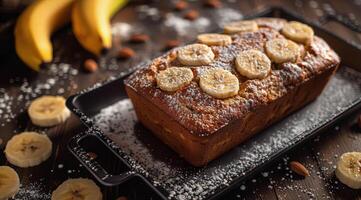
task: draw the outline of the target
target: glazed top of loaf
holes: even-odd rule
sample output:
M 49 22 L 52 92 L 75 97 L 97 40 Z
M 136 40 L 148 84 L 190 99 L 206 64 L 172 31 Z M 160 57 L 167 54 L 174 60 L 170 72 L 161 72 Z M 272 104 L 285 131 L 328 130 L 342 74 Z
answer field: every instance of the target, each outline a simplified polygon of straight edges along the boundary
M 250 32 L 243 32 L 232 35 L 232 43 L 224 46 L 210 46 L 215 55 L 214 61 L 208 65 L 194 66 L 187 66 L 193 71 L 194 77 L 191 83 L 174 92 L 166 92 L 157 87 L 156 76 L 159 71 L 175 66 L 182 66 L 177 60 L 177 50 L 182 47 L 172 50 L 160 57 L 155 59 L 147 66 L 138 70 L 129 77 L 125 82 L 126 86 L 132 88 L 138 94 L 147 99 L 166 113 L 174 120 L 178 122 L 192 134 L 196 136 L 208 136 L 235 120 L 245 117 L 248 112 L 251 112 L 261 105 L 266 105 L 286 94 L 300 84 L 332 67 L 338 65 L 340 61 L 336 53 L 321 39 L 315 36 L 310 44 L 306 45 L 298 43 L 302 52 L 300 57 L 294 62 L 287 62 L 280 64 L 272 63 L 271 70 L 269 74 L 263 79 L 249 79 L 239 74 L 235 68 L 235 58 L 239 52 L 251 49 L 256 49 L 265 53 L 265 44 L 268 40 L 276 38 L 286 38 L 279 32 L 287 21 L 283 19 L 275 18 L 260 18 L 254 20 L 259 26 L 258 30 Z M 236 96 L 224 99 L 217 99 L 202 91 L 199 85 L 199 78 L 208 68 L 222 68 L 228 70 L 239 79 L 239 90 Z

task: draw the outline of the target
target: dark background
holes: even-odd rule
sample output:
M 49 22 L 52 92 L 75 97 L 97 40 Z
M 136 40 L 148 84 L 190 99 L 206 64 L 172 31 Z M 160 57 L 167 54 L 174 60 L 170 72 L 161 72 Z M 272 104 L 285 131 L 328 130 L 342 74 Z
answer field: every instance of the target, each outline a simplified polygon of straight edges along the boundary
M 29 70 L 17 57 L 13 50 L 12 29 L 17 14 L 0 3 L 1 7 L 0 24 L 0 138 L 4 141 L 1 146 L 0 165 L 11 165 L 19 173 L 22 185 L 16 199 L 50 199 L 51 191 L 69 177 L 92 177 L 79 164 L 68 151 L 66 147 L 69 138 L 85 129 L 74 115 L 63 124 L 52 128 L 43 129 L 32 125 L 26 113 L 26 108 L 32 99 L 45 94 L 68 96 L 130 68 L 143 61 L 161 54 L 168 39 L 179 39 L 183 44 L 192 41 L 199 30 L 190 31 L 187 35 L 179 35 L 170 27 L 164 26 L 164 19 L 167 14 L 172 13 L 176 16 L 182 16 L 188 11 L 174 12 L 174 1 L 134 1 L 116 15 L 111 23 L 115 24 L 121 22 L 130 24 L 134 33 L 144 33 L 149 35 L 151 40 L 144 44 L 132 44 L 117 35 L 114 36 L 114 49 L 98 60 L 100 67 L 96 73 L 88 73 L 81 68 L 84 60 L 93 56 L 80 47 L 73 35 L 69 26 L 56 33 L 53 38 L 55 58 L 54 63 L 46 65 L 39 73 Z M 350 151 L 361 151 L 361 129 L 356 126 L 356 118 L 359 112 L 341 121 L 333 128 L 326 131 L 317 138 L 294 150 L 267 170 L 231 192 L 225 199 L 361 199 L 361 191 L 349 189 L 337 181 L 334 175 L 334 168 L 339 157 L 342 153 Z M 281 6 L 297 12 L 307 18 L 316 22 L 327 13 L 340 13 L 356 23 L 361 21 L 361 0 L 337 1 L 275 1 L 249 0 L 235 1 L 223 1 L 223 6 L 220 10 L 204 7 L 202 1 L 191 1 L 188 10 L 195 9 L 199 11 L 201 17 L 212 19 L 210 24 L 201 32 L 215 30 L 220 19 L 211 18 L 215 13 L 227 8 L 245 15 L 249 15 L 272 5 Z M 14 134 L 29 130 L 47 133 L 53 142 L 53 155 L 44 163 L 35 167 L 23 169 L 15 167 L 8 163 L 2 152 L 6 143 Z M 335 22 L 330 22 L 322 26 L 346 39 L 361 45 L 361 34 L 354 32 Z M 288 164 L 292 159 L 303 163 L 310 170 L 311 176 L 304 179 L 289 171 Z M 134 58 L 127 60 L 116 59 L 117 50 L 123 46 L 134 48 L 137 54 Z M 119 188 L 101 188 L 106 199 L 114 199 L 114 191 L 125 187 L 120 185 Z

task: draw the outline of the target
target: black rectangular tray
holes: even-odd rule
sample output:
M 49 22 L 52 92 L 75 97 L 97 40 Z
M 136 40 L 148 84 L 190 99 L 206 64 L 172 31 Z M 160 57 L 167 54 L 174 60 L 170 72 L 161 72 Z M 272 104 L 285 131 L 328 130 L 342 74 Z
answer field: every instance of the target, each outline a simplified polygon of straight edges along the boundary
M 142 184 L 147 186 L 149 192 L 140 194 L 136 197 L 130 195 L 130 199 L 165 199 L 169 198 L 182 199 L 203 199 L 207 198 L 216 199 L 245 180 L 262 170 L 286 152 L 316 135 L 356 109 L 361 106 L 361 60 L 356 58 L 361 57 L 361 47 L 343 39 L 321 28 L 320 24 L 307 21 L 293 13 L 280 8 L 269 8 L 255 15 L 245 18 L 262 17 L 280 17 L 290 20 L 297 20 L 312 25 L 317 35 L 325 39 L 343 59 L 340 68 L 318 99 L 297 112 L 292 114 L 280 122 L 263 131 L 248 141 L 240 145 L 205 167 L 195 168 L 191 166 L 155 137 L 137 121 L 132 105 L 125 92 L 123 81 L 131 72 L 145 64 L 135 67 L 117 78 L 95 86 L 68 98 L 67 105 L 81 120 L 89 129 L 85 132 L 77 135 L 70 141 L 68 146 L 73 155 L 93 174 L 96 179 L 106 186 L 127 185 L 134 179 L 141 180 Z M 99 159 L 91 159 L 87 153 L 89 151 L 102 151 L 103 148 L 108 153 L 102 154 Z M 329 20 L 324 18 L 324 22 Z

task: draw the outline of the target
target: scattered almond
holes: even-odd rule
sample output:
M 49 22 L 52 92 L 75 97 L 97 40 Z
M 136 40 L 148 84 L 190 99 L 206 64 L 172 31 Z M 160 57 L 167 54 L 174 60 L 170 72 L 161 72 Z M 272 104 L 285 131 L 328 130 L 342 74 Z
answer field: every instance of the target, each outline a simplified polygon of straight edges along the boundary
M 121 196 L 122 197 L 119 197 L 115 200 L 128 200 L 127 197 Z
M 135 34 L 130 37 L 130 41 L 134 43 L 142 43 L 146 42 L 150 39 L 148 35 L 146 34 Z
M 206 6 L 213 8 L 218 8 L 222 6 L 222 2 L 219 0 L 207 0 L 205 3 Z
M 1 145 L 3 141 L 0 137 L 0 145 Z
M 171 40 L 169 40 L 166 42 L 165 49 L 168 50 L 179 46 L 181 43 L 179 40 L 175 39 Z
M 184 18 L 192 21 L 198 18 L 199 16 L 199 12 L 195 10 L 191 10 L 187 12 L 184 16 Z
M 89 159 L 93 160 L 97 158 L 97 154 L 92 152 L 87 152 L 87 155 L 91 158 Z
M 175 5 L 175 9 L 179 11 L 186 9 L 188 7 L 188 3 L 185 1 L 179 0 L 181 1 L 178 1 Z
M 98 65 L 96 61 L 92 59 L 86 59 L 84 63 L 84 69 L 87 71 L 92 73 L 93 72 L 97 71 L 98 67 Z
M 310 176 L 310 174 L 306 167 L 304 165 L 297 161 L 294 161 L 290 162 L 290 167 L 292 171 L 299 175 L 306 177 L 306 176 Z
M 358 118 L 358 127 L 361 128 L 361 114 Z
M 127 47 L 120 49 L 120 50 L 118 54 L 119 58 L 126 59 L 127 59 L 131 58 L 135 56 L 135 53 L 133 49 Z

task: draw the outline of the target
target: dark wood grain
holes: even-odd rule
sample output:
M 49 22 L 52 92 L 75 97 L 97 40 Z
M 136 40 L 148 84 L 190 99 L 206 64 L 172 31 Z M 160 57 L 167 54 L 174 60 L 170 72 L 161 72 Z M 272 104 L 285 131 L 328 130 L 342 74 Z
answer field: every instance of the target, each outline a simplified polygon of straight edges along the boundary
M 1 146 L 0 165 L 8 165 L 13 167 L 20 175 L 22 186 L 21 194 L 15 197 L 19 199 L 49 199 L 51 193 L 61 182 L 71 177 L 92 177 L 73 157 L 68 151 L 66 147 L 68 141 L 71 137 L 85 129 L 74 115 L 63 124 L 55 127 L 44 129 L 32 125 L 26 113 L 26 108 L 30 100 L 42 94 L 58 94 L 60 89 L 64 90 L 63 96 L 68 96 L 130 68 L 145 60 L 149 59 L 161 54 L 168 39 L 179 39 L 184 43 L 191 41 L 195 37 L 196 32 L 181 36 L 148 17 L 140 17 L 136 9 L 144 3 L 159 9 L 160 17 L 164 17 L 168 12 L 174 12 L 172 3 L 165 1 L 136 1 L 129 5 L 114 17 L 113 24 L 120 22 L 126 22 L 130 24 L 137 24 L 136 33 L 147 33 L 152 40 L 144 44 L 132 44 L 128 42 L 120 42 L 120 38 L 114 37 L 114 48 L 103 57 L 98 59 L 101 68 L 95 73 L 88 73 L 82 69 L 82 64 L 85 59 L 94 57 L 81 48 L 71 32 L 71 27 L 67 27 L 55 34 L 53 38 L 56 62 L 70 63 L 72 69 L 77 69 L 79 74 L 69 75 L 68 71 L 66 77 L 59 77 L 59 72 L 49 76 L 49 65 L 39 73 L 33 72 L 25 67 L 15 54 L 13 48 L 8 47 L 10 52 L 5 54 L 1 50 L 0 88 L 4 88 L 9 96 L 16 98 L 22 95 L 26 96 L 20 88 L 25 78 L 32 88 L 52 77 L 57 77 L 58 81 L 54 86 L 33 96 L 26 94 L 30 99 L 20 100 L 13 104 L 11 109 L 15 117 L 11 118 L 10 122 L 6 122 L 6 118 L 1 118 L 0 137 L 4 142 Z M 319 137 L 294 150 L 263 173 L 246 182 L 226 195 L 223 199 L 361 199 L 361 191 L 350 189 L 337 181 L 334 174 L 334 167 L 340 155 L 345 152 L 352 151 L 361 151 L 361 130 L 355 126 L 358 112 L 339 123 L 336 127 L 326 131 Z M 7 162 L 3 152 L 6 142 L 15 134 L 27 130 L 45 132 L 53 142 L 53 154 L 48 160 L 39 166 L 23 169 L 13 166 Z M 270 1 L 256 0 L 257 1 L 243 0 L 232 4 L 232 8 L 238 9 L 245 15 L 253 13 L 270 5 L 282 6 L 294 10 L 311 20 L 318 20 L 320 16 L 328 6 L 361 22 L 361 5 L 356 5 L 356 1 L 330 1 L 326 0 L 316 1 L 294 1 L 274 0 Z M 353 32 L 339 24 L 332 22 L 323 26 L 343 37 L 361 44 L 361 35 Z M 304 179 L 291 172 L 287 165 L 292 159 L 303 163 L 311 171 L 311 176 Z M 137 55 L 133 58 L 128 60 L 113 59 L 120 47 L 130 47 L 134 49 Z M 104 199 L 115 199 L 117 194 L 126 194 L 125 186 L 121 186 L 113 188 L 102 187 Z M 191 8 L 199 10 L 202 16 L 213 18 L 214 10 L 203 6 L 201 2 L 191 2 Z M 214 29 L 214 24 L 203 31 L 210 31 Z M 116 67 L 110 67 L 114 62 Z M 225 2 L 224 6 L 231 4 Z M 176 14 L 182 15 L 183 11 Z

